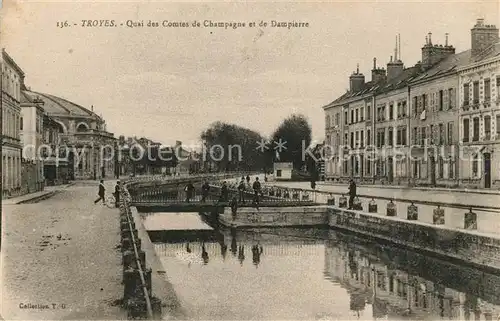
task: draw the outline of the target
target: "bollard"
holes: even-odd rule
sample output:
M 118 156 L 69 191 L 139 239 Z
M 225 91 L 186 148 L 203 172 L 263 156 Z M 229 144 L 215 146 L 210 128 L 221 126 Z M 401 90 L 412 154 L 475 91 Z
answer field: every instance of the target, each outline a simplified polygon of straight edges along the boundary
M 151 297 L 152 293 L 152 272 L 151 268 L 144 270 L 144 275 L 146 286 L 146 288 L 148 292 L 150 297 Z
M 339 199 L 339 207 L 342 208 L 347 208 L 347 199 L 344 195 L 343 193 L 342 195 Z
M 135 229 L 131 232 L 128 227 L 127 228 L 121 231 L 121 235 L 122 239 L 124 238 L 131 237 L 131 233 L 132 235 L 133 234 L 135 238 L 138 238 L 138 233 L 137 229 Z
M 439 204 L 438 206 L 433 212 L 433 224 L 435 224 L 440 225 L 445 224 L 444 210 L 440 208 Z
M 395 205 L 392 200 L 387 204 L 387 207 L 386 216 L 397 216 L 396 206 Z
M 122 253 L 122 259 L 123 269 L 124 271 L 128 269 L 129 268 L 136 268 L 135 257 L 135 255 L 133 251 L 131 250 L 127 250 Z
M 153 311 L 153 319 L 156 320 L 161 320 L 162 315 L 161 312 L 161 308 L 162 304 L 161 300 L 155 297 L 151 297 L 151 301 L 150 299 L 152 309 Z
M 129 268 L 125 270 L 124 270 L 123 274 L 124 292 L 124 300 L 125 302 L 129 299 L 136 297 L 141 289 L 141 283 L 140 276 L 137 269 Z
M 407 211 L 407 220 L 418 220 L 418 210 L 417 206 L 415 206 L 413 202 L 408 206 Z
M 327 205 L 335 205 L 335 198 L 333 194 L 330 194 L 327 199 Z
M 375 201 L 373 197 L 372 200 L 369 202 L 368 207 L 368 212 L 371 213 L 377 213 L 378 209 L 377 203 Z
M 129 226 L 128 221 L 123 222 L 123 220 L 120 224 L 120 230 L 122 230 L 122 231 L 129 228 Z
M 145 251 L 141 250 L 138 251 L 139 256 L 139 260 L 141 265 L 141 267 L 144 271 L 146 268 L 146 255 Z
M 144 299 L 142 295 L 141 297 L 131 298 L 127 300 L 128 318 L 129 320 L 138 319 L 145 319 L 147 316 L 147 307 L 145 299 Z
M 123 245 L 121 246 L 122 252 L 123 252 L 127 250 L 133 250 L 132 241 L 128 236 L 127 238 L 123 238 L 121 244 Z
M 136 238 L 135 241 L 136 241 L 135 243 L 138 251 L 141 251 L 141 247 L 142 243 L 140 238 Z
M 469 213 L 465 213 L 464 220 L 464 228 L 470 230 L 477 230 L 477 214 L 473 212 L 471 207 Z
M 359 198 L 357 197 L 356 197 L 353 202 L 353 209 L 355 210 L 362 211 L 363 209 L 362 204 Z

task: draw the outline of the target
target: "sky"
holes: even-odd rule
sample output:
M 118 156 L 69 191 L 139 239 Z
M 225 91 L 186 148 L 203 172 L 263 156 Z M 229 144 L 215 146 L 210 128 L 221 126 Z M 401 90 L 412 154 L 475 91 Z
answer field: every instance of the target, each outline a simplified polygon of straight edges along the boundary
M 118 136 L 144 136 L 163 143 L 179 140 L 192 143 L 198 140 L 201 132 L 215 121 L 231 122 L 270 136 L 283 119 L 293 113 L 305 114 L 312 127 L 313 139 L 324 139 L 324 114 L 321 108 L 348 90 L 348 77 L 358 66 L 369 82 L 374 56 L 383 67 L 394 53 L 396 33 L 401 35 L 401 58 L 407 67 L 414 65 L 421 57 L 421 50 L 428 32 L 432 32 L 432 43 L 444 44 L 445 33 L 449 33 L 449 42 L 459 52 L 470 48 L 470 31 L 477 18 L 484 18 L 486 23 L 499 25 L 499 1 L 410 1 L 400 2 L 376 1 L 296 2 L 171 2 L 163 1 L 109 2 L 19 1 L 3 1 L 1 44 L 26 74 L 25 84 L 33 90 L 63 97 L 98 113 L 106 120 L 108 130 Z M 210 20 L 218 22 L 245 22 L 247 27 L 234 29 L 210 28 L 126 27 L 127 19 L 135 22 L 162 21 L 188 22 Z M 270 24 L 271 20 L 309 22 L 309 27 L 292 29 L 259 26 L 260 20 Z M 83 19 L 116 20 L 117 27 L 80 27 Z M 56 23 L 65 21 L 78 25 L 59 29 Z M 256 22 L 256 27 L 249 27 L 248 22 Z

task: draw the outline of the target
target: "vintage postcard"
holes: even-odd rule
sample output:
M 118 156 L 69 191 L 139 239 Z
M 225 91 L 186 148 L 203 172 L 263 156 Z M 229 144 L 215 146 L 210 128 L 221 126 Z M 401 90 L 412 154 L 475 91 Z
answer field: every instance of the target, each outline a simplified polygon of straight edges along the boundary
M 81 1 L 0 0 L 2 175 L 1 185 L 0 320 L 378 320 L 500 320 L 500 3 L 492 0 L 458 1 L 324 1 L 320 2 L 208 1 Z

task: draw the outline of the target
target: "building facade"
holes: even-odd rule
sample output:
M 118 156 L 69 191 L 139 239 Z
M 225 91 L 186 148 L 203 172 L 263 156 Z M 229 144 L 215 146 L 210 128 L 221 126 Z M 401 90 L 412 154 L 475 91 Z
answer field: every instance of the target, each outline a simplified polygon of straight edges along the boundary
M 62 126 L 57 122 L 44 113 L 43 122 L 43 142 L 44 148 L 39 152 L 42 154 L 43 164 L 43 171 L 46 185 L 50 186 L 64 184 L 68 182 L 68 162 L 65 157 L 64 150 L 61 149 L 60 142 L 60 134 L 63 133 Z
M 24 77 L 24 73 L 11 57 L 7 53 L 3 48 L 0 68 L 2 72 L 1 82 L 2 94 L 1 100 L 2 120 L 2 197 L 4 198 L 16 195 L 21 194 L 21 175 L 22 147 L 20 134 L 21 114 L 20 99 L 21 101 L 21 84 Z
M 21 187 L 24 193 L 28 193 L 43 190 L 44 185 L 43 158 L 39 153 L 41 147 L 43 143 L 43 118 L 44 116 L 43 101 L 28 98 L 21 90 L 21 107 L 20 136 L 23 147 L 22 152 L 23 159 L 22 170 L 22 182 Z
M 459 178 L 461 184 L 468 187 L 485 188 L 500 188 L 500 55 L 499 30 L 495 26 L 485 25 L 483 20 L 478 20 L 472 31 L 472 39 L 471 62 L 458 70 L 459 76 L 459 105 L 460 143 L 462 147 L 460 162 L 461 172 Z
M 400 42 L 397 36 L 395 52 L 387 65 L 387 72 L 374 64 L 371 81 L 366 84 L 359 70 L 350 77 L 350 90 L 330 104 L 324 106 L 326 141 L 330 144 L 331 154 L 327 158 L 326 179 L 342 182 L 354 177 L 360 183 L 431 186 L 471 186 L 487 188 L 500 185 L 500 168 L 494 152 L 497 148 L 497 136 L 500 120 L 498 109 L 499 57 L 498 28 L 485 24 L 480 18 L 471 31 L 471 49 L 455 54 L 455 48 L 448 44 L 448 35 L 443 45 L 433 44 L 431 32 L 426 38 L 425 45 L 421 48 L 422 60 L 406 69 L 398 56 Z
M 93 111 L 93 107 L 89 110 L 77 104 L 53 95 L 36 92 L 29 89 L 24 86 L 23 94 L 29 99 L 43 102 L 43 108 L 48 116 L 61 126 L 59 135 L 60 145 L 60 150 L 59 157 L 68 162 L 67 179 L 71 180 L 80 179 L 96 179 L 109 177 L 113 177 L 115 172 L 115 151 L 116 147 L 114 135 L 106 131 L 106 124 L 104 120 Z

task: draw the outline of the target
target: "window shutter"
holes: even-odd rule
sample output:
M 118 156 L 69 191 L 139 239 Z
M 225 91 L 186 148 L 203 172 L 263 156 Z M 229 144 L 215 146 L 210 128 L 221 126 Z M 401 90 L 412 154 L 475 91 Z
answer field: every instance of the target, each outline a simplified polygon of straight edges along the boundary
M 456 93 L 454 88 L 450 88 L 449 93 L 450 91 L 449 101 L 450 105 L 450 109 L 452 109 L 456 107 Z
M 447 90 L 443 90 L 443 110 L 447 110 L 451 109 L 449 107 L 449 101 L 448 92 Z

